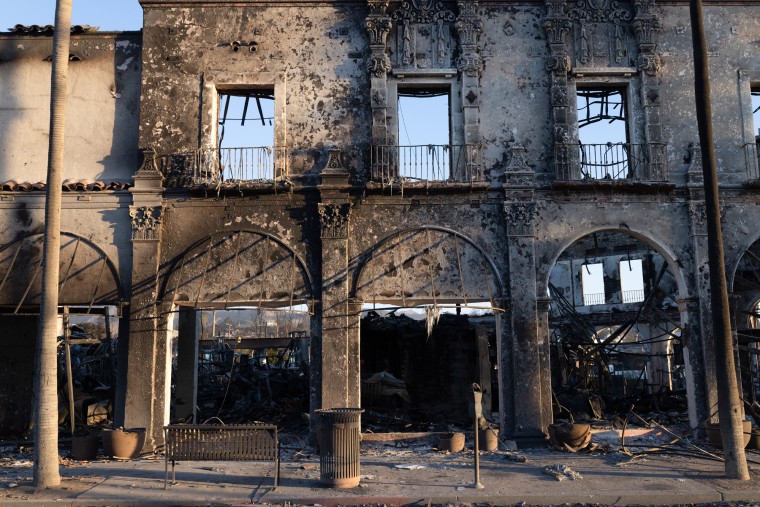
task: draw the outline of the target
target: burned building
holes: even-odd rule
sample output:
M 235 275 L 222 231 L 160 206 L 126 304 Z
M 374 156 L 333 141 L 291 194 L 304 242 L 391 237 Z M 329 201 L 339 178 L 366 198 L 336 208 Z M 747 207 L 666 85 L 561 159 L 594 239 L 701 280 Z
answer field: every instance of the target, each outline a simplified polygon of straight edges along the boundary
M 60 296 L 66 312 L 103 315 L 119 323 L 113 406 L 116 425 L 150 428 L 148 445 L 159 445 L 172 406 L 186 415 L 194 404 L 199 314 L 241 308 L 306 315 L 292 331 L 309 337 L 308 407 L 425 408 L 425 417 L 465 417 L 468 385 L 482 382 L 502 433 L 524 444 L 542 440 L 555 415 L 558 394 L 566 388 L 684 390 L 691 424 L 709 418 L 716 403 L 704 199 L 696 121 L 688 2 L 677 0 L 388 0 L 266 1 L 139 0 L 145 12 L 142 32 L 107 33 L 76 26 L 71 48 Z M 0 383 L 0 429 L 8 433 L 24 428 L 27 398 L 14 388 L 31 370 L 39 281 L 51 36 L 46 27 L 19 27 L 0 36 L 0 205 L 2 209 L 0 284 L 3 353 Z M 726 256 L 739 349 L 753 350 L 758 306 L 759 171 L 756 132 L 759 127 L 760 61 L 756 47 L 760 2 L 705 1 Z M 424 130 L 442 129 L 437 141 L 408 131 L 413 116 L 428 120 Z M 607 361 L 609 346 L 646 359 Z M 745 389 L 753 389 L 751 353 L 744 365 Z M 397 397 L 378 401 L 381 386 Z M 589 368 L 568 367 L 583 358 Z

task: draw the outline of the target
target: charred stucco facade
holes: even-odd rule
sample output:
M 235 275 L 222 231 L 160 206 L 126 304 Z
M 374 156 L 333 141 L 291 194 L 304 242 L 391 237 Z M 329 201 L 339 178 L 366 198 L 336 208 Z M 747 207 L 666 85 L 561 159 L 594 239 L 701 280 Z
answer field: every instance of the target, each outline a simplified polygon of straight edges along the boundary
M 644 243 L 665 259 L 673 278 L 683 340 L 690 419 L 694 425 L 708 417 L 715 402 L 704 204 L 694 102 L 688 2 L 643 0 L 447 1 L 303 1 L 141 0 L 145 15 L 141 44 L 139 120 L 112 142 L 135 149 L 128 136 L 136 135 L 145 159 L 139 168 L 124 154 L 134 185 L 129 191 L 81 192 L 87 203 L 71 200 L 71 214 L 64 214 L 64 229 L 74 232 L 93 213 L 114 214 L 113 225 L 87 237 L 112 259 L 129 303 L 125 310 L 117 424 L 152 428 L 153 443 L 160 442 L 169 411 L 171 359 L 167 317 L 177 306 L 219 308 L 241 303 L 272 307 L 306 304 L 311 314 L 311 408 L 360 406 L 360 327 L 362 304 L 377 302 L 405 306 L 486 303 L 496 310 L 501 431 L 522 442 L 541 440 L 552 419 L 549 286 L 557 260 L 578 240 L 595 232 L 616 232 Z M 714 114 L 729 284 L 743 256 L 760 237 L 757 162 L 750 90 L 760 83 L 760 59 L 755 42 L 760 31 L 760 1 L 706 2 Z M 226 180 L 206 155 L 216 150 L 220 94 L 265 89 L 274 96 L 274 169 L 269 178 Z M 462 152 L 443 178 L 418 178 L 399 169 L 397 99 L 400 89 L 447 89 L 450 102 L 450 153 Z M 627 110 L 627 150 L 645 153 L 625 177 L 587 177 L 578 158 L 577 89 L 623 89 Z M 27 197 L 3 200 L 6 243 L 42 227 L 41 199 Z M 735 298 L 737 322 L 757 300 L 760 292 L 746 289 Z M 3 161 L 5 179 L 23 179 L 23 168 Z M 0 95 L 6 102 L 17 95 L 4 85 Z M 2 57 L 0 79 L 8 73 L 8 58 Z M 4 153 L 23 152 L 6 141 Z

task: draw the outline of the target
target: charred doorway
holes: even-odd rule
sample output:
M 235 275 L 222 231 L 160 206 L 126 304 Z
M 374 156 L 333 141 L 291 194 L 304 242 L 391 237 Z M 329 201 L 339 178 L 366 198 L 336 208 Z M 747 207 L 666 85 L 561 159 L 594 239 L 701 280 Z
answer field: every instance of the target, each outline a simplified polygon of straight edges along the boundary
M 664 257 L 645 242 L 625 233 L 606 231 L 585 236 L 568 247 L 558 259 L 551 273 L 549 291 L 552 303 L 549 317 L 554 418 L 593 419 L 626 415 L 630 409 L 645 412 L 680 412 L 686 415 L 686 401 L 680 315 L 677 303 L 677 282 Z
M 167 333 L 172 342 L 171 420 L 202 423 L 211 420 L 227 423 L 271 422 L 285 428 L 308 428 L 310 371 L 309 356 L 311 329 L 311 282 L 301 258 L 277 238 L 254 231 L 238 231 L 214 235 L 196 244 L 176 260 L 172 274 L 166 280 L 166 295 L 173 305 L 167 319 Z
M 749 247 L 743 254 L 739 262 L 734 276 L 731 302 L 734 306 L 737 341 L 738 364 L 742 381 L 743 396 L 749 413 L 753 415 L 756 421 L 760 421 L 760 239 Z
M 118 395 L 117 375 L 120 327 L 123 323 L 120 312 L 126 299 L 114 264 L 102 250 L 84 238 L 65 232 L 61 234 L 60 258 L 58 358 L 59 424 L 67 433 L 88 426 L 112 423 Z M 42 234 L 30 236 L 0 247 L 0 342 L 4 352 L 0 360 L 0 435 L 19 435 L 28 433 L 31 427 L 34 361 L 41 289 Z
M 492 421 L 499 418 L 499 390 L 498 353 L 502 310 L 501 285 L 494 263 L 482 249 L 470 239 L 448 229 L 428 227 L 408 230 L 390 236 L 367 252 L 361 262 L 356 281 L 356 294 L 364 303 L 360 327 L 361 391 L 362 407 L 366 410 L 362 423 L 374 432 L 446 430 L 449 426 L 466 425 L 471 421 L 471 385 L 477 382 L 484 391 L 484 416 Z

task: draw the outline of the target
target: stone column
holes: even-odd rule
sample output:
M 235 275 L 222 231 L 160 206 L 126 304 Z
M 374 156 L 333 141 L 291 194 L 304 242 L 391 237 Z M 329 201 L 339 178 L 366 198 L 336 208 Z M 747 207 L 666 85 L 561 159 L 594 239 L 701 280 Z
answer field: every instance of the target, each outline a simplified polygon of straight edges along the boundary
M 710 298 L 709 270 L 706 219 L 701 151 L 695 143 L 690 150 L 691 164 L 687 172 L 687 188 L 689 200 L 689 225 L 692 244 L 692 269 L 693 277 L 687 281 L 691 297 L 682 298 L 679 304 L 684 326 L 682 332 L 690 423 L 694 426 L 709 417 L 711 407 L 717 406 L 717 391 L 715 381 L 715 363 Z
M 478 161 L 480 157 L 478 145 L 481 141 L 479 126 L 479 115 L 480 75 L 484 66 L 478 52 L 478 40 L 483 28 L 483 24 L 477 12 L 479 2 L 472 0 L 458 0 L 459 15 L 455 24 L 458 35 L 460 55 L 456 63 L 461 76 L 464 129 L 464 143 L 467 147 L 465 154 L 465 166 L 456 168 L 455 179 L 462 181 L 469 181 L 482 178 L 481 174 L 472 172 L 479 167 Z
M 546 336 L 538 336 L 545 328 L 539 324 L 534 241 L 534 220 L 537 212 L 536 202 L 506 202 L 505 209 L 507 220 L 507 260 L 509 268 L 509 288 L 511 300 L 509 322 L 505 324 L 505 346 L 511 349 L 512 393 L 503 393 L 511 398 L 512 414 L 506 414 L 508 434 L 521 445 L 531 445 L 542 444 L 546 437 L 544 432 L 551 420 L 551 398 L 547 387 L 550 383 L 550 373 L 546 366 L 548 355 L 546 348 Z
M 543 26 L 548 40 L 550 54 L 545 67 L 550 74 L 550 102 L 552 110 L 555 170 L 555 178 L 561 180 L 571 180 L 577 178 L 577 165 L 574 159 L 576 150 L 569 149 L 566 144 L 570 142 L 571 105 L 569 96 L 568 81 L 568 73 L 571 68 L 570 59 L 567 53 L 566 40 L 571 24 L 566 14 L 567 4 L 566 0 L 545 0 L 545 6 L 547 13 Z
M 129 208 L 132 219 L 133 268 L 132 273 L 132 291 L 130 303 L 130 327 L 128 347 L 127 378 L 124 413 L 124 427 L 142 427 L 147 429 L 145 449 L 152 449 L 163 442 L 163 425 L 168 422 L 168 402 L 165 398 L 170 374 L 167 370 L 167 357 L 172 353 L 166 342 L 166 335 L 160 336 L 158 322 L 161 312 L 156 300 L 158 287 L 157 278 L 160 255 L 161 222 L 163 213 L 162 202 L 162 177 L 156 169 L 153 151 L 146 151 L 142 168 L 134 175 L 135 185 L 131 190 L 134 205 Z
M 334 149 L 330 154 L 328 166 L 321 175 L 320 193 L 321 201 L 318 205 L 322 251 L 321 338 L 321 404 L 323 408 L 360 406 L 360 381 L 358 333 L 355 328 L 357 319 L 356 305 L 349 301 L 350 282 L 348 274 L 349 253 L 348 249 L 350 205 L 348 198 L 348 173 L 343 166 L 341 153 Z
M 632 26 L 637 38 L 639 49 L 637 67 L 640 72 L 641 86 L 641 103 L 644 113 L 644 141 L 649 147 L 649 163 L 646 167 L 648 174 L 638 175 L 644 179 L 654 181 L 661 181 L 666 179 L 667 162 L 664 149 L 660 111 L 660 102 L 659 75 L 661 68 L 661 62 L 656 50 L 656 35 L 660 28 L 659 20 L 652 11 L 654 2 L 634 0 L 635 16 Z
M 370 48 L 370 61 L 369 65 L 370 79 L 370 91 L 372 114 L 372 134 L 371 143 L 376 146 L 381 146 L 389 144 L 388 119 L 388 104 L 387 75 L 391 70 L 392 66 L 386 48 L 387 38 L 392 26 L 391 20 L 387 13 L 389 0 L 368 0 L 369 12 L 366 19 L 366 29 L 369 36 Z M 382 173 L 375 174 L 374 167 L 372 170 L 371 178 L 378 181 L 383 177 Z M 374 157 L 377 150 L 373 148 L 372 152 Z

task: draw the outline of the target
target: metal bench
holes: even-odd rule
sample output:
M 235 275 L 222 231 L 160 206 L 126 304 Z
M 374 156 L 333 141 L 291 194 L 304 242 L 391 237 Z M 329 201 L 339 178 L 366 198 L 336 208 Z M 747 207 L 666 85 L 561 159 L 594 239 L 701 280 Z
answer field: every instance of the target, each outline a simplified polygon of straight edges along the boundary
M 273 460 L 275 464 L 274 479 L 274 488 L 278 487 L 280 467 L 278 435 L 277 425 L 254 424 L 244 425 L 191 425 L 184 424 L 165 426 L 165 490 L 168 482 L 168 462 L 172 461 L 172 484 L 176 484 L 175 475 L 175 461 L 254 461 Z

